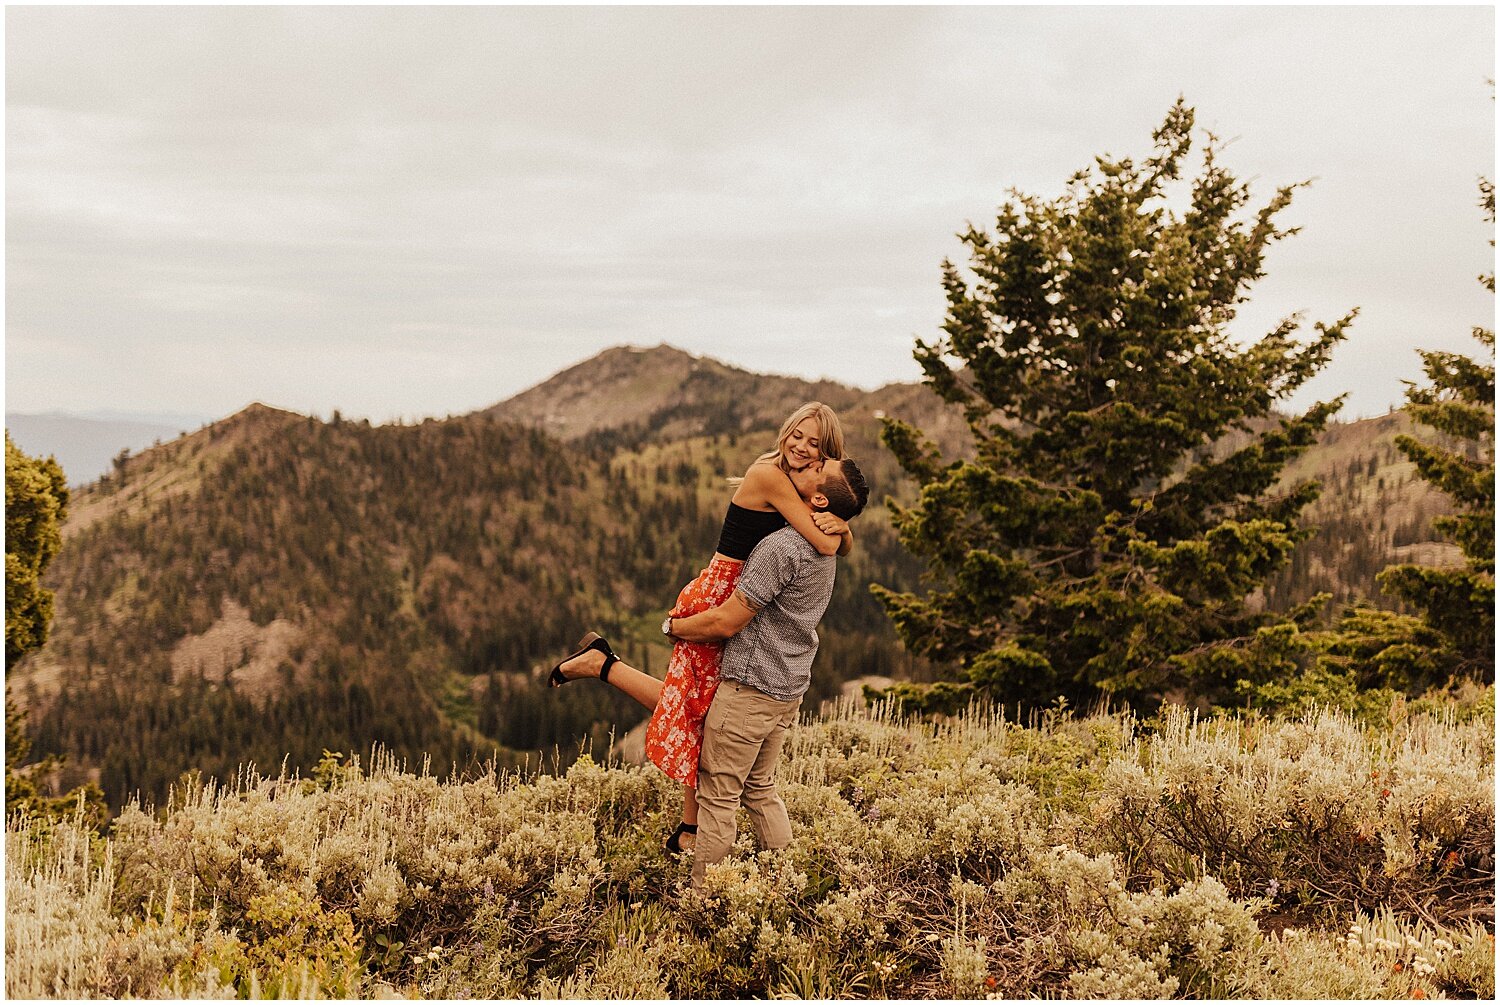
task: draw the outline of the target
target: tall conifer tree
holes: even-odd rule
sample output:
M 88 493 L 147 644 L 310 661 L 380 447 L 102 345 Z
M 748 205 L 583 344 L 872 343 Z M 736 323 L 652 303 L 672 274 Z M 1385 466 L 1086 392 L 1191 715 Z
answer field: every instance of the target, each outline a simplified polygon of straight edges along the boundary
M 53 593 L 40 585 L 44 572 L 61 547 L 61 525 L 66 516 L 69 493 L 61 466 L 51 457 L 44 459 L 30 457 L 12 443 L 7 430 L 5 436 L 6 520 L 6 672 L 24 654 L 42 646 L 48 637 L 53 613 Z
M 1398 448 L 1417 465 L 1418 474 L 1450 496 L 1458 506 L 1457 514 L 1435 520 L 1434 526 L 1457 542 L 1466 560 L 1462 568 L 1434 568 L 1407 564 L 1389 567 L 1378 577 L 1384 589 L 1420 609 L 1425 622 L 1445 640 L 1449 659 L 1442 662 L 1452 672 L 1489 681 L 1494 679 L 1494 570 L 1495 566 L 1494 449 L 1495 396 L 1494 331 L 1477 326 L 1472 333 L 1490 352 L 1489 364 L 1454 353 L 1421 351 L 1428 386 L 1409 385 L 1407 411 L 1415 421 L 1451 438 L 1454 448 L 1408 436 L 1397 438 Z M 1481 204 L 1491 225 L 1495 220 L 1494 183 L 1482 180 Z M 1493 294 L 1496 279 L 1492 272 L 1479 279 Z
M 1276 223 L 1298 186 L 1281 187 L 1264 207 L 1248 214 L 1249 188 L 1219 163 L 1220 144 L 1209 136 L 1196 179 L 1178 181 L 1192 146 L 1193 112 L 1180 99 L 1154 134 L 1154 153 L 1143 162 L 1099 158 L 1052 201 L 1017 193 L 1001 207 L 993 232 L 970 227 L 962 235 L 971 274 L 944 262 L 948 309 L 943 338 L 915 349 L 929 388 L 964 409 L 976 443 L 975 459 L 946 463 L 918 429 L 887 419 L 882 439 L 923 488 L 915 506 L 892 509 L 904 545 L 928 562 L 932 588 L 925 597 L 874 587 L 910 649 L 959 666 L 963 683 L 926 692 L 929 705 L 979 690 L 1005 701 L 1091 700 L 1102 693 L 1147 700 L 1182 689 L 1211 696 L 1224 693 L 1246 670 L 1268 620 L 1245 601 L 1303 537 L 1295 516 L 1318 492 L 1311 482 L 1278 496 L 1270 492 L 1286 463 L 1311 444 L 1343 399 L 1316 405 L 1299 417 L 1274 419 L 1270 410 L 1325 365 L 1354 313 L 1299 343 L 1295 316 L 1245 348 L 1227 332 L 1272 243 L 1294 232 Z M 1218 449 L 1233 434 L 1237 448 Z
M 63 471 L 54 458 L 33 458 L 12 444 L 7 430 L 5 435 L 6 609 L 6 673 L 22 655 L 39 648 L 46 642 L 53 615 L 53 593 L 41 586 L 42 577 L 61 546 L 61 525 L 65 519 L 69 495 Z M 29 768 L 22 768 L 32 746 L 25 730 L 25 713 L 17 711 L 7 695 L 5 725 L 5 806 L 7 815 L 24 810 L 35 815 L 61 815 L 85 807 L 90 822 L 96 826 L 104 817 L 104 799 L 98 785 L 91 782 L 59 797 L 46 797 L 36 779 L 62 767 L 64 759 L 54 755 Z

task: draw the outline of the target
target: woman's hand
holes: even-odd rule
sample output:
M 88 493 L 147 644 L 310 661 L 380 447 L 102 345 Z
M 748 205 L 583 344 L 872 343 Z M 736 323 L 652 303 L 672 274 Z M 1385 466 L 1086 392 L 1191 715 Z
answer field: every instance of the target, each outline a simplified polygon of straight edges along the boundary
M 849 524 L 844 520 L 831 513 L 824 511 L 816 512 L 812 513 L 812 519 L 820 531 L 831 536 L 841 537 L 849 532 Z

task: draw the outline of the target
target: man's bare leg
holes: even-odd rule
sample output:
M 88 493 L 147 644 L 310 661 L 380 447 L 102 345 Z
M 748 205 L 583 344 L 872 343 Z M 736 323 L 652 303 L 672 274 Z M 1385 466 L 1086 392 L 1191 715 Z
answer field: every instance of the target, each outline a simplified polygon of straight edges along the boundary
M 637 701 L 650 710 L 654 710 L 659 700 L 663 682 L 617 659 L 611 666 L 607 682 Z M 570 681 L 586 677 L 597 678 L 605 660 L 604 655 L 596 650 L 590 650 L 577 657 L 561 664 L 560 670 Z

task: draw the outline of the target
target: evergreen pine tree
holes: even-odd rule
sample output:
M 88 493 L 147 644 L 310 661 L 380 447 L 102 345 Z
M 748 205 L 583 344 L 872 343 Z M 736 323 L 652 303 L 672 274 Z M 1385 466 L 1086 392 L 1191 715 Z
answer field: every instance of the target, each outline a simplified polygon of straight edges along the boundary
M 69 498 L 64 473 L 54 458 L 39 459 L 28 456 L 11 442 L 7 429 L 5 436 L 6 610 L 6 673 L 20 657 L 45 643 L 53 615 L 53 592 L 41 587 L 41 577 L 61 546 L 61 529 Z
M 7 430 L 5 435 L 6 609 L 6 673 L 21 656 L 41 647 L 47 639 L 53 615 L 53 592 L 40 586 L 42 577 L 61 546 L 61 524 L 65 518 L 69 495 L 63 471 L 54 458 L 31 458 L 12 443 Z M 6 700 L 5 801 L 7 815 L 22 811 L 45 816 L 70 812 L 78 807 L 80 795 L 91 823 L 97 824 L 103 817 L 103 794 L 94 782 L 61 796 L 47 797 L 36 780 L 63 767 L 63 758 L 53 755 L 26 769 L 21 768 L 33 746 L 25 731 L 25 715 Z
M 1103 158 L 1071 179 L 1063 196 L 1049 201 L 1017 192 L 1000 210 L 993 233 L 970 227 L 962 234 L 972 277 L 945 261 L 946 337 L 915 349 L 929 388 L 964 409 L 976 443 L 975 459 L 946 463 L 916 428 L 888 418 L 882 439 L 923 488 L 913 507 L 892 506 L 903 544 L 928 563 L 932 587 L 925 597 L 874 587 L 910 649 L 960 668 L 960 685 L 897 691 L 915 703 L 950 703 L 978 690 L 1006 702 L 1089 701 L 1105 693 L 1144 701 L 1182 690 L 1217 697 L 1252 668 L 1269 619 L 1245 600 L 1307 534 L 1295 525 L 1296 514 L 1318 494 L 1313 482 L 1276 496 L 1271 490 L 1286 463 L 1312 443 L 1342 399 L 1316 405 L 1300 416 L 1275 419 L 1270 410 L 1324 366 L 1354 314 L 1299 343 L 1295 316 L 1247 347 L 1237 347 L 1227 330 L 1274 241 L 1291 234 L 1276 223 L 1298 186 L 1282 187 L 1260 210 L 1248 215 L 1249 188 L 1219 163 L 1220 144 L 1210 136 L 1181 214 L 1170 208 L 1192 143 L 1193 111 L 1179 100 L 1154 135 L 1155 151 L 1144 163 Z M 1244 445 L 1217 450 L 1231 433 Z
M 1490 352 L 1489 364 L 1454 353 L 1421 351 L 1428 386 L 1408 385 L 1407 410 L 1415 421 L 1451 438 L 1449 446 L 1406 435 L 1397 438 L 1398 448 L 1415 463 L 1420 476 L 1450 496 L 1459 508 L 1455 515 L 1436 519 L 1433 526 L 1457 542 L 1466 560 L 1462 568 L 1434 568 L 1408 564 L 1389 567 L 1378 576 L 1383 589 L 1420 609 L 1424 622 L 1442 637 L 1446 651 L 1442 664 L 1449 672 L 1490 681 L 1494 680 L 1494 489 L 1495 481 L 1494 448 L 1495 396 L 1494 331 L 1477 326 L 1472 333 Z M 1493 182 L 1481 180 L 1481 204 L 1491 225 L 1496 220 Z M 1493 272 L 1479 279 L 1493 294 L 1496 279 Z

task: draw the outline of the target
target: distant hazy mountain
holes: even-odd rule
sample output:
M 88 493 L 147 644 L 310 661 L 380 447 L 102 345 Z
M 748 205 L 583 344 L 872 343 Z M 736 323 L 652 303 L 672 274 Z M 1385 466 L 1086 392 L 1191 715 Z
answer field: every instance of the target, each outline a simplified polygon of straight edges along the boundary
M 6 412 L 5 423 L 12 439 L 23 451 L 34 456 L 54 456 L 62 467 L 71 487 L 86 485 L 112 469 L 114 459 L 123 450 L 136 453 L 158 442 L 167 442 L 210 421 L 206 416 L 136 415 L 120 412 L 97 412 L 85 414 L 52 413 L 34 414 Z

